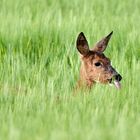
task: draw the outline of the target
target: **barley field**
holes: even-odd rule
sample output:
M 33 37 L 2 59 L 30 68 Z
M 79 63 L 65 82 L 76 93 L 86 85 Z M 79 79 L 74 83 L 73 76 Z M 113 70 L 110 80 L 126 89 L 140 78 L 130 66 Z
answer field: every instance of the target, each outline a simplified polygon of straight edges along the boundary
M 0 140 L 140 140 L 140 15 L 140 0 L 92 0 L 87 1 L 83 0 L 72 0 L 70 1 L 62 0 L 0 0 Z M 113 30 L 114 32 L 105 54 L 112 60 L 113 65 L 123 77 L 121 90 L 118 90 L 113 86 L 97 84 L 91 91 L 85 90 L 79 90 L 77 96 L 73 96 L 73 90 L 79 77 L 79 73 L 80 61 L 78 52 L 75 43 L 77 36 L 81 30 L 85 34 L 91 47 L 92 45 Z

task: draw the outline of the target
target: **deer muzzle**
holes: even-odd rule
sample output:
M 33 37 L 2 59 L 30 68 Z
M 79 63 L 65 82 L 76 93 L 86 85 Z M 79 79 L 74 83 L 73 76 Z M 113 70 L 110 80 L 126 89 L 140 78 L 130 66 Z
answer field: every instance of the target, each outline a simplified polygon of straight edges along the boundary
M 112 77 L 109 81 L 109 82 L 114 84 L 117 89 L 120 89 L 121 87 L 120 80 L 121 82 L 122 76 L 111 66 L 109 66 L 108 69 L 109 72 L 112 73 L 113 76 Z
M 122 76 L 119 74 L 115 75 L 114 75 L 112 79 L 114 84 L 117 89 L 120 89 L 121 87 L 120 80 L 121 82 Z

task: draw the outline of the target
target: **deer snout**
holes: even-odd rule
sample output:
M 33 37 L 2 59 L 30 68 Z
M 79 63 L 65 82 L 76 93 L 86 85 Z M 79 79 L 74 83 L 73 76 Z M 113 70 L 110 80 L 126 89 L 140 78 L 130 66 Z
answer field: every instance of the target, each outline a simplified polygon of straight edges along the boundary
M 112 77 L 113 79 L 119 82 L 120 80 L 121 82 L 122 77 L 111 65 L 110 67 L 108 67 L 109 72 L 110 70 L 110 74 L 111 72 L 113 76 Z
M 122 77 L 120 74 L 118 74 L 114 76 L 115 80 L 120 81 L 121 81 Z
M 108 70 L 113 76 L 113 77 L 119 74 L 117 72 L 111 65 L 110 67 L 109 65 Z
M 123 77 L 119 74 L 117 74 L 112 77 L 114 77 L 113 80 L 114 78 L 113 82 L 116 88 L 119 89 L 121 88 L 121 86 L 120 82 L 122 78 Z

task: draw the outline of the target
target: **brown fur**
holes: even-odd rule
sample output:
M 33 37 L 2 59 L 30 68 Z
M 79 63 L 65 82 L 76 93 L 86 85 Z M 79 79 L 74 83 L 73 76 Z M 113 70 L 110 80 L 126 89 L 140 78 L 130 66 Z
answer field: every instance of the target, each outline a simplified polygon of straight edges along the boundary
M 80 78 L 78 82 L 78 86 L 81 87 L 86 86 L 90 88 L 97 82 L 99 82 L 105 84 L 109 83 L 112 79 L 113 77 L 118 76 L 119 76 L 119 82 L 121 79 L 121 77 L 112 66 L 109 58 L 106 57 L 103 53 L 107 46 L 113 32 L 112 32 L 107 36 L 102 39 L 97 43 L 96 44 L 93 49 L 90 50 L 86 38 L 82 32 L 81 32 L 78 37 L 77 40 L 77 48 L 81 55 L 81 63 L 80 74 Z

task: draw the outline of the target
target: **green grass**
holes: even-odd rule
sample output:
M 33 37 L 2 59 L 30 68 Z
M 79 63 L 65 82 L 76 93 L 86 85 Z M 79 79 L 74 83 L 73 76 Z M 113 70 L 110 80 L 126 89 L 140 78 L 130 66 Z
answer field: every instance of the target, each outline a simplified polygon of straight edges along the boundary
M 140 134 L 139 132 L 140 128 L 140 63 L 140 24 L 140 0 L 119 0 L 115 1 L 93 0 L 86 1 L 82 0 L 73 0 L 69 1 L 63 0 L 12 0 L 0 0 L 0 140 L 89 140 L 139 140 Z M 76 97 L 72 97 L 73 89 L 78 79 L 80 62 L 79 56 L 74 43 L 79 32 L 83 31 L 88 39 L 90 46 L 113 30 L 115 32 L 105 53 L 111 59 L 113 64 L 123 77 L 122 84 L 122 89 L 119 91 L 112 87 L 98 84 L 90 91 L 79 91 L 79 93 Z M 60 99 L 57 100 L 58 95 Z

